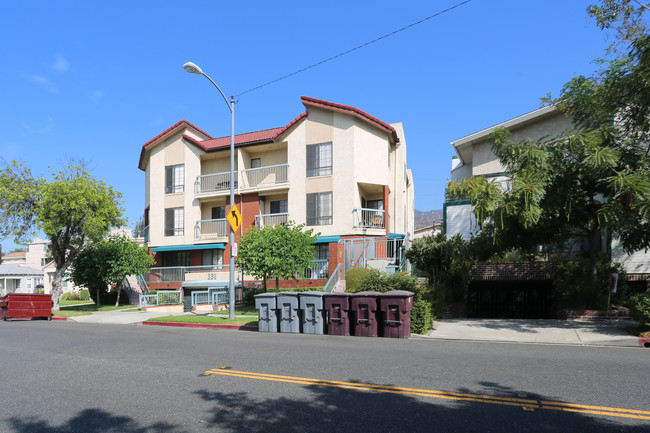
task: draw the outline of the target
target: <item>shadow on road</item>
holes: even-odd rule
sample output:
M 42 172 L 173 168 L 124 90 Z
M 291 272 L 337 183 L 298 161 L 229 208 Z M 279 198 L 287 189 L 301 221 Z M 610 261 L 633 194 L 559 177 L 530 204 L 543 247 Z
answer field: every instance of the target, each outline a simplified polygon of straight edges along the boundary
M 223 391 L 201 390 L 194 393 L 208 409 L 203 417 L 205 424 L 199 431 L 249 432 L 391 432 L 443 431 L 448 432 L 560 432 L 564 431 L 587 432 L 610 432 L 647 433 L 650 422 L 644 421 L 539 409 L 531 411 L 517 405 L 512 406 L 437 398 L 423 397 L 331 387 L 331 382 L 316 383 L 312 385 L 296 385 L 296 395 L 268 399 L 256 398 L 255 381 L 251 382 L 251 390 L 247 392 L 228 393 L 229 384 L 227 379 L 214 381 L 212 388 L 223 388 Z M 11 417 L 6 419 L 11 432 L 20 433 L 82 432 L 87 433 L 176 433 L 187 432 L 188 420 L 180 420 L 182 426 L 152 421 L 148 425 L 126 416 L 116 415 L 100 409 L 87 409 L 77 413 L 65 423 L 56 425 L 46 420 L 32 417 L 21 418 Z M 465 389 L 459 392 L 482 394 L 491 391 L 497 396 L 523 397 L 544 400 L 554 399 L 521 391 L 514 391 L 495 383 L 482 382 L 478 391 Z M 155 420 L 157 413 L 147 413 Z M 179 399 L 193 397 L 178 395 Z

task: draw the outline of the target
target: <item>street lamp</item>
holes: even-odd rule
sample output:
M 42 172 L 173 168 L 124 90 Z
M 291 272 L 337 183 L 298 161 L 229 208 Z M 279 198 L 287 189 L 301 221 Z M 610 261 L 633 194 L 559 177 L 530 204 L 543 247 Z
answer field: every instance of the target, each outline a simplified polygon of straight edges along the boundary
M 230 205 L 233 206 L 235 202 L 234 197 L 234 119 L 235 113 L 234 109 L 235 105 L 234 97 L 229 101 L 217 84 L 206 74 L 202 70 L 199 66 L 191 62 L 187 62 L 182 66 L 187 72 L 204 76 L 216 87 L 226 103 L 231 113 L 231 130 L 230 153 Z M 233 246 L 235 239 L 235 234 L 231 226 L 230 231 L 229 254 L 229 319 L 235 319 L 235 303 L 234 280 L 234 269 Z

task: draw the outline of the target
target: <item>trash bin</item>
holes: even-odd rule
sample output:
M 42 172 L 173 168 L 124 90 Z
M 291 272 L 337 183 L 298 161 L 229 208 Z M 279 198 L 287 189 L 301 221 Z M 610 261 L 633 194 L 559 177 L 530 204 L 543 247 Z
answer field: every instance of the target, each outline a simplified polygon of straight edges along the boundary
M 414 293 L 407 291 L 390 291 L 385 293 L 381 293 L 379 297 L 380 308 L 381 312 L 383 329 L 382 337 L 391 338 L 409 338 L 410 334 L 410 317 L 413 304 L 413 299 Z
M 351 309 L 354 315 L 353 328 L 353 335 L 358 336 L 373 337 L 377 337 L 379 332 L 378 315 L 378 292 L 359 292 L 350 295 Z
M 277 310 L 279 326 L 279 331 L 283 333 L 300 333 L 300 322 L 299 311 L 298 292 L 279 292 L 277 295 Z
M 327 333 L 331 335 L 337 335 L 350 336 L 350 322 L 349 318 L 350 302 L 350 293 L 326 293 L 324 296 L 324 308 L 327 313 L 328 318 L 327 323 Z
M 258 311 L 259 322 L 258 323 L 258 332 L 278 332 L 278 323 L 276 313 L 277 306 L 275 293 L 262 293 L 254 296 L 255 300 L 255 306 Z
M 302 317 L 302 331 L 306 334 L 324 334 L 324 326 L 323 299 L 324 293 L 315 291 L 299 292 L 299 304 Z
M 45 318 L 51 321 L 52 313 L 52 302 L 50 294 L 11 293 L 0 299 L 0 316 L 3 320 L 14 319 L 22 319 Z

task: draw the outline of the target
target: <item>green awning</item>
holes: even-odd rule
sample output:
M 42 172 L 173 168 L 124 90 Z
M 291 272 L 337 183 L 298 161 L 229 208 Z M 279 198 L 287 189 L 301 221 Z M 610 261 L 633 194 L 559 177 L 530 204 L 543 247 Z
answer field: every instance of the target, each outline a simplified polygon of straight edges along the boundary
M 164 252 L 179 251 L 198 250 L 225 249 L 225 243 L 218 243 L 216 244 L 210 244 L 188 245 L 184 245 L 166 246 L 156 247 L 151 249 L 152 252 Z

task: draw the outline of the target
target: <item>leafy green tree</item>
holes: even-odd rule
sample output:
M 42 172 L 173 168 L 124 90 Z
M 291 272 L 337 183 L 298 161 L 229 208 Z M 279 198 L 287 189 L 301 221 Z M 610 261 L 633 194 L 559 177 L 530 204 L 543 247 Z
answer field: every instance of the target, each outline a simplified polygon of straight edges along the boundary
M 510 174 L 506 189 L 482 176 L 447 185 L 450 197 L 467 197 L 475 208 L 475 216 L 484 236 L 492 237 L 497 252 L 519 247 L 531 251 L 538 245 L 545 245 L 549 250 L 565 248 L 568 242 L 585 239 L 587 244 L 592 294 L 596 295 L 598 284 L 597 268 L 599 238 L 605 233 L 616 236 L 627 253 L 650 248 L 650 38 L 644 23 L 645 6 L 626 0 L 604 0 L 588 9 L 601 29 L 615 29 L 617 40 L 610 51 L 619 57 L 601 62 L 604 66 L 591 77 L 577 76 L 565 85 L 559 99 L 547 99 L 573 119 L 575 128 L 557 137 L 513 143 L 507 130 L 497 130 L 491 137 L 493 151 Z
M 109 286 L 114 285 L 117 293 L 115 306 L 120 305 L 121 284 L 128 275 L 136 275 L 147 271 L 149 267 L 155 265 L 155 260 L 149 254 L 145 247 L 141 247 L 133 240 L 123 235 L 116 235 L 87 245 L 79 252 L 73 263 L 71 277 L 76 285 L 87 287 L 98 305 L 107 294 Z
M 406 252 L 406 257 L 417 269 L 425 274 L 429 282 L 437 293 L 440 302 L 445 303 L 459 302 L 463 300 L 470 280 L 471 272 L 471 266 L 473 262 L 468 243 L 459 234 L 448 240 L 443 232 L 432 236 L 428 236 L 415 240 Z
M 62 293 L 62 277 L 86 242 L 99 240 L 108 233 L 109 227 L 123 224 L 120 199 L 122 195 L 103 182 L 93 178 L 83 165 L 70 162 L 49 180 L 33 176 L 30 169 L 23 164 L 13 161 L 0 172 L 0 237 L 13 237 L 17 243 L 26 243 L 34 234 L 35 229 L 41 230 L 50 241 L 52 258 L 56 267 L 52 284 L 53 311 L 59 310 L 59 299 Z
M 269 226 L 262 228 L 254 226 L 248 229 L 245 235 L 240 239 L 237 263 L 243 270 L 258 278 L 263 279 L 264 288 L 265 292 L 267 288 L 267 279 L 273 276 L 276 280 L 276 292 L 279 286 L 279 279 L 292 279 L 296 281 L 304 274 L 306 269 L 310 267 L 315 255 L 314 243 L 318 234 L 314 234 L 313 229 L 303 230 L 305 225 L 295 225 L 291 221 L 284 225 Z

